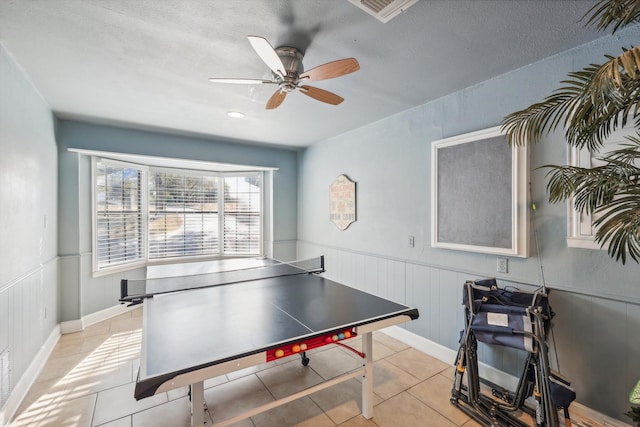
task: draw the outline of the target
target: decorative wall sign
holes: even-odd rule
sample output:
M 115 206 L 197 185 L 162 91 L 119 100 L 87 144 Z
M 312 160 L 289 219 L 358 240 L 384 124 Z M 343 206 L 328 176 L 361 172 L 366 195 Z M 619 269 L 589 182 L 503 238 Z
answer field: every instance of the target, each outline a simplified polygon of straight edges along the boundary
M 329 196 L 330 204 L 330 220 L 341 230 L 345 230 L 352 223 L 356 221 L 356 183 L 352 181 L 345 175 L 339 175 L 336 179 L 330 186 Z
M 499 126 L 433 142 L 431 153 L 432 170 L 431 203 L 432 214 L 431 233 L 432 247 L 523 257 L 528 255 L 527 233 L 528 229 L 527 186 L 528 178 L 528 168 L 527 151 L 525 147 L 510 146 Z

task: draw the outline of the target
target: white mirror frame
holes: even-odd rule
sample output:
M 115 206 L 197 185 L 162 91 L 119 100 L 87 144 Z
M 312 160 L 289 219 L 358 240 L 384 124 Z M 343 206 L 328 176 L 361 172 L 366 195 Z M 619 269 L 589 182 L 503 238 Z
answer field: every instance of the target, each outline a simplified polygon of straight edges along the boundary
M 529 175 L 528 160 L 528 151 L 526 147 L 509 146 L 505 135 L 499 126 L 483 130 L 456 136 L 432 142 L 431 159 L 431 247 L 509 256 L 528 257 L 528 193 L 527 188 Z M 503 196 L 509 198 L 511 223 L 509 230 L 503 229 L 497 230 L 505 234 L 510 233 L 511 241 L 509 247 L 477 244 L 473 242 L 473 236 L 457 236 L 456 241 L 439 237 L 439 228 L 442 222 L 450 218 L 441 215 L 439 201 L 439 181 L 460 173 L 459 168 L 444 168 L 439 162 L 439 154 L 448 148 L 464 144 L 468 144 L 470 154 L 481 146 L 473 144 L 497 138 L 496 143 L 504 143 L 505 150 L 511 150 L 511 168 L 510 175 L 505 178 L 510 180 L 511 194 Z M 494 208 L 489 197 L 483 197 L 491 192 L 492 188 L 483 188 L 483 195 L 467 201 L 463 196 L 456 200 L 461 217 L 478 213 L 485 214 Z M 477 168 L 477 170 L 464 171 L 468 176 L 480 176 L 488 170 L 499 170 L 500 164 L 493 163 L 490 155 L 476 161 L 464 162 L 467 168 Z M 503 197 L 498 193 L 494 192 L 491 197 Z M 486 205 L 481 203 L 486 200 Z

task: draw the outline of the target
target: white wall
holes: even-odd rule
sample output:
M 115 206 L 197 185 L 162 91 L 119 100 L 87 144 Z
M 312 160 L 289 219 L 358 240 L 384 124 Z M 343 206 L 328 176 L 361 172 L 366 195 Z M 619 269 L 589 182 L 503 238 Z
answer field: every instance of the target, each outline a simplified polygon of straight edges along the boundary
M 54 131 L 55 122 L 49 107 L 33 86 L 24 72 L 15 62 L 5 47 L 0 44 L 0 355 L 9 352 L 9 391 L 13 391 L 41 347 L 58 323 L 57 252 L 57 154 Z M 6 384 L 6 372 L 1 372 L 0 384 Z M 0 425 L 4 415 L 0 411 Z M 0 402 L 1 407 L 7 402 Z
M 326 253 L 329 276 L 344 282 L 416 306 L 422 317 L 408 326 L 408 330 L 455 350 L 462 323 L 461 288 L 464 280 L 497 275 L 502 279 L 523 286 L 540 284 L 540 260 L 543 266 L 547 285 L 552 289 L 551 302 L 557 314 L 554 324 L 560 367 L 572 380 L 577 389 L 579 402 L 614 418 L 628 421 L 623 414 L 629 408 L 628 393 L 640 376 L 640 265 L 633 263 L 624 266 L 610 258 L 605 251 L 566 248 L 566 204 L 549 205 L 545 193 L 544 171 L 535 168 L 548 163 L 564 164 L 566 160 L 566 148 L 560 133 L 553 134 L 542 144 L 531 148 L 531 179 L 534 199 L 538 208 L 535 219 L 541 253 L 536 253 L 532 234 L 529 259 L 509 258 L 509 274 L 496 273 L 496 256 L 430 248 L 430 147 L 432 141 L 499 125 L 506 115 L 540 100 L 558 86 L 567 73 L 593 62 L 603 62 L 605 53 L 618 54 L 621 46 L 635 45 L 640 38 L 640 27 L 634 27 L 614 37 L 606 37 L 345 134 L 315 144 L 300 154 L 298 188 L 298 223 L 299 257 Z M 342 232 L 329 221 L 328 186 L 339 174 L 345 174 L 357 182 L 357 221 Z M 506 349 L 502 351 L 483 350 L 482 360 L 509 373 L 518 373 L 521 357 Z M 410 248 L 407 243 L 409 234 L 415 236 L 415 247 Z

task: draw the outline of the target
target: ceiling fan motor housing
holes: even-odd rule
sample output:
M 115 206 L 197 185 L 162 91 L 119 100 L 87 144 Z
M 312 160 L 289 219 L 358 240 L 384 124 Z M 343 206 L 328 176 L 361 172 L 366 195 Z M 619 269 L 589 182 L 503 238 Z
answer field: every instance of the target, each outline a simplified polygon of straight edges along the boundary
M 296 89 L 300 74 L 304 73 L 303 62 L 302 64 L 303 55 L 299 50 L 293 47 L 279 47 L 275 49 L 278 56 L 281 60 L 285 68 L 285 72 L 284 79 L 275 73 L 273 73 L 275 80 L 279 82 L 279 87 L 281 91 L 291 92 Z

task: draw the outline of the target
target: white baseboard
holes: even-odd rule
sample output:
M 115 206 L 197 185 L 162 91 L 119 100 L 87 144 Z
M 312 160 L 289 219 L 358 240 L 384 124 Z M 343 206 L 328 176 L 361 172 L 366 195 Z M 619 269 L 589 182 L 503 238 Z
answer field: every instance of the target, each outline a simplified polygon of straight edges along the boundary
M 394 338 L 395 338 L 427 354 L 452 365 L 454 364 L 457 352 L 449 348 L 417 335 L 403 328 L 396 326 L 392 326 L 381 330 Z
M 381 331 L 400 341 L 416 349 L 453 366 L 454 365 L 457 352 L 449 348 L 417 335 L 405 329 L 398 326 L 391 326 Z M 630 425 L 623 422 L 600 413 L 577 402 L 573 402 L 570 407 L 572 420 L 582 421 L 589 425 L 597 424 L 615 427 L 630 427 Z M 486 379 L 494 383 L 499 384 L 508 389 L 513 390 L 517 387 L 518 378 L 487 365 L 480 362 L 478 367 L 481 377 Z
M 59 325 L 60 330 L 61 334 L 65 334 L 82 331 L 84 328 L 82 319 L 77 319 L 79 320 L 65 321 L 61 322 Z
M 108 308 L 85 316 L 80 319 L 76 320 L 61 322 L 60 327 L 61 334 L 64 334 L 82 331 L 85 328 L 92 325 L 130 311 L 138 307 L 135 306 L 128 306 L 124 304 L 120 304 Z
M 12 417 L 14 416 L 23 400 L 26 396 L 31 387 L 35 382 L 55 347 L 61 335 L 60 327 L 56 326 L 52 331 L 27 369 L 21 377 L 13 389 L 5 405 L 0 409 L 0 426 L 7 426 Z
M 139 307 L 137 305 L 129 306 L 125 304 L 119 304 L 114 306 L 113 306 L 95 313 L 90 314 L 82 318 L 83 326 L 87 327 L 105 320 L 107 320 L 117 316 L 129 312 Z

